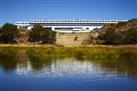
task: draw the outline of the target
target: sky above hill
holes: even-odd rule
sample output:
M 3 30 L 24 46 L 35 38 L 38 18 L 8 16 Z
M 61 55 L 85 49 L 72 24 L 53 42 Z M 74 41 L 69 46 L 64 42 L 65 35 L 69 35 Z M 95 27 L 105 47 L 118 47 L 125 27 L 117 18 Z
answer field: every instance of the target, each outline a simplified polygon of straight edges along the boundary
M 1 25 L 7 22 L 14 23 L 17 21 L 21 21 L 38 20 L 42 20 L 49 19 L 47 20 L 60 19 L 84 19 L 89 20 L 89 19 L 93 20 L 97 20 L 108 19 L 106 20 L 115 19 L 126 19 L 137 18 L 137 0 L 0 0 L 0 25 Z

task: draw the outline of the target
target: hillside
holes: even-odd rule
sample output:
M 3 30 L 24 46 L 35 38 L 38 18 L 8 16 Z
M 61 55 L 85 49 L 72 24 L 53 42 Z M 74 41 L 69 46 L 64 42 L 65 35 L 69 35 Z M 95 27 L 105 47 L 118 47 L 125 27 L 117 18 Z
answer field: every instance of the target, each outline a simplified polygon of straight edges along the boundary
M 130 20 L 126 22 L 120 22 L 117 24 L 108 24 L 104 25 L 101 29 L 95 30 L 92 31 L 89 40 L 86 41 L 88 41 L 87 44 L 137 44 L 137 19 L 134 19 Z M 98 36 L 93 36 L 95 34 Z M 94 43 L 93 41 L 94 39 Z
M 126 31 L 132 28 L 137 28 L 137 19 L 133 19 L 131 20 L 130 20 L 126 22 L 120 22 L 117 24 L 108 24 L 104 25 L 101 29 L 100 28 L 98 32 L 104 32 L 110 29 L 110 28 L 115 30 L 118 31 Z
M 56 44 L 60 45 L 69 46 L 76 46 L 81 45 L 85 42 L 84 41 L 89 39 L 89 34 L 91 33 L 87 32 L 73 33 L 59 33 L 59 31 L 56 35 Z

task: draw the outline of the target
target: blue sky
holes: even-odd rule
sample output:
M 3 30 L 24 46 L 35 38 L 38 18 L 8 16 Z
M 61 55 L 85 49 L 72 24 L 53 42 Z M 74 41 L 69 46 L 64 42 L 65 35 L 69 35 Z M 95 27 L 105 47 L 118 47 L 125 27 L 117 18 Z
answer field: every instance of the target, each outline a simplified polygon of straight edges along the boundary
M 1 25 L 7 22 L 14 23 L 17 21 L 22 21 L 35 20 L 51 19 L 90 19 L 94 20 L 107 19 L 126 19 L 137 18 L 137 0 L 0 0 L 0 25 Z

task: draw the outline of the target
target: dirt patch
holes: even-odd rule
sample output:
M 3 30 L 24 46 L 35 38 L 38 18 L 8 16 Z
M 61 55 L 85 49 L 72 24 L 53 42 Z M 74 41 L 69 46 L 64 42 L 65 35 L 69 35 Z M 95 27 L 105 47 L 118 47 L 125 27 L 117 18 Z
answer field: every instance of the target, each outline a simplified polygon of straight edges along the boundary
M 79 33 L 57 33 L 56 36 L 56 44 L 61 45 L 66 45 L 64 46 L 69 45 L 82 45 L 86 39 L 87 40 L 89 38 L 90 32 L 81 32 Z

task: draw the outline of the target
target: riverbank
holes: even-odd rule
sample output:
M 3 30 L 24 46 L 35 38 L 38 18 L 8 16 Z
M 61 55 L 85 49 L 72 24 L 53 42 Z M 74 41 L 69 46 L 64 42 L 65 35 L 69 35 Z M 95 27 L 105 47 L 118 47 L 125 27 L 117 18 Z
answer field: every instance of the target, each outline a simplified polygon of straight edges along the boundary
M 57 47 L 57 45 L 49 44 L 0 44 L 0 47 L 21 47 L 25 48 L 38 47 Z
M 43 48 L 54 47 L 103 47 L 106 48 L 104 47 L 108 48 L 112 48 L 110 47 L 115 48 L 137 48 L 137 45 L 64 45 L 66 46 L 61 45 L 47 44 L 0 44 L 0 47 L 18 47 L 29 48 L 34 47 L 38 48 L 36 47 L 41 48 L 39 47 Z

